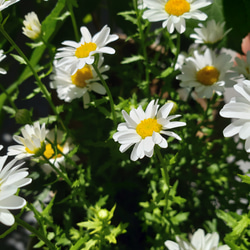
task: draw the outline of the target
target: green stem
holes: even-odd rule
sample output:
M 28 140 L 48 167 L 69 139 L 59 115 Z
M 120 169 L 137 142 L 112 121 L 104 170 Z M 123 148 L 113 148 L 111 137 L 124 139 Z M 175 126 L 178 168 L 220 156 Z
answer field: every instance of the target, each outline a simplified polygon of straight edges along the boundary
M 1 89 L 3 93 L 5 93 L 6 96 L 13 109 L 17 112 L 18 110 L 17 106 L 15 104 L 11 98 L 9 94 L 6 90 L 2 85 L 1 83 L 0 85 L 0 89 Z
M 58 175 L 65 180 L 70 187 L 72 186 L 72 184 L 70 180 L 67 175 L 67 174 L 62 173 L 58 168 L 54 166 L 55 165 L 51 163 L 47 157 L 43 155 L 44 156 L 42 156 L 46 163 L 49 164 Z
M 94 64 L 96 63 L 92 64 L 94 68 L 94 69 L 96 72 L 102 83 L 105 88 L 106 91 L 109 98 L 110 105 L 113 121 L 115 127 L 117 127 L 117 122 L 116 115 L 115 111 L 113 98 L 109 88 L 106 82 L 102 76 L 96 64 Z
M 147 52 L 145 44 L 146 44 L 146 40 L 145 37 L 147 36 L 147 32 L 144 31 L 142 27 L 141 21 L 142 15 L 142 11 L 138 9 L 137 4 L 138 3 L 134 0 L 134 5 L 136 10 L 137 24 L 139 32 L 141 45 L 140 48 L 142 48 L 142 54 L 144 59 L 145 73 L 145 80 L 148 86 L 147 87 L 145 90 L 146 97 L 150 95 L 149 83 L 150 79 L 149 74 L 150 70 L 149 72 L 148 57 Z
M 45 235 L 41 234 L 40 232 L 30 225 L 16 216 L 15 218 L 15 222 L 19 225 L 26 229 L 35 235 L 47 245 L 50 250 L 54 250 L 54 249 L 56 250 L 55 246 L 47 239 Z
M 161 164 L 162 168 L 162 175 L 165 182 L 166 188 L 165 198 L 166 204 L 164 208 L 163 214 L 165 215 L 168 207 L 168 201 L 170 189 L 170 180 L 167 167 L 167 163 L 164 158 L 163 158 L 161 153 L 160 150 L 159 146 L 156 145 L 155 150 Z
M 36 80 L 36 82 L 42 92 L 49 104 L 57 118 L 60 122 L 64 130 L 66 130 L 66 128 L 63 122 L 60 118 L 57 112 L 56 108 L 53 103 L 51 98 L 50 94 L 45 86 L 42 82 L 34 68 L 28 59 L 22 51 L 18 46 L 8 34 L 5 30 L 2 24 L 0 24 L 0 31 L 13 47 L 24 60 L 31 71 Z
M 177 37 L 176 50 L 175 59 L 174 60 L 173 67 L 174 69 L 177 62 L 178 56 L 180 52 L 180 47 L 181 41 L 180 37 L 182 36 L 178 33 L 177 32 Z
M 72 3 L 71 5 L 70 1 L 67 1 L 67 6 L 69 10 L 71 18 L 73 28 L 75 36 L 77 42 L 79 42 L 80 38 L 78 30 L 77 24 L 74 13 Z

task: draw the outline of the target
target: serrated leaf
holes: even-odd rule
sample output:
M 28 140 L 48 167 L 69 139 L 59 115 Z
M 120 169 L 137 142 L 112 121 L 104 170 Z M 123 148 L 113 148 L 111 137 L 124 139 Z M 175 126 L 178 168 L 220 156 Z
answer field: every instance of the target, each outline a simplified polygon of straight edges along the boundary
M 240 221 L 238 221 L 238 222 L 234 228 L 233 227 L 232 235 L 241 235 L 242 232 L 247 228 L 250 223 L 250 220 L 247 215 L 243 214 L 245 215 L 242 215 L 242 217 Z
M 217 210 L 216 213 L 217 217 L 221 219 L 231 228 L 235 227 L 237 224 L 238 223 L 236 219 L 233 218 L 230 214 L 225 212 L 221 210 Z

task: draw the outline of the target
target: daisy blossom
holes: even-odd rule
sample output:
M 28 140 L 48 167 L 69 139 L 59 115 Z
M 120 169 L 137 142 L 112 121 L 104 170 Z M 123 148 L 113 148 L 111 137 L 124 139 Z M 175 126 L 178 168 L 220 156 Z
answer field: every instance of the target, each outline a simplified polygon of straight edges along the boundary
M 57 90 L 58 97 L 66 102 L 70 102 L 74 99 L 78 98 L 83 97 L 84 107 L 87 108 L 90 101 L 90 97 L 89 92 L 92 91 L 102 95 L 106 94 L 106 90 L 105 90 L 104 86 L 97 82 L 100 80 L 97 74 L 92 65 L 86 65 L 82 68 L 76 71 L 76 73 L 72 75 L 67 71 L 63 68 L 59 66 L 56 60 L 54 63 L 54 71 L 51 77 L 50 87 Z M 98 69 L 101 74 L 110 69 L 108 65 L 102 66 L 104 59 L 103 57 L 100 57 L 97 65 Z M 107 75 L 102 75 L 103 79 L 107 79 Z
M 176 239 L 177 243 L 172 241 L 167 240 L 164 245 L 170 250 L 230 250 L 230 249 L 227 245 L 219 246 L 218 247 L 219 241 L 219 237 L 218 233 L 215 232 L 211 234 L 209 233 L 205 235 L 205 233 L 203 229 L 199 229 L 192 235 L 190 243 L 183 240 L 180 237 L 176 236 Z
M 250 152 L 250 82 L 249 80 L 245 80 L 242 82 L 240 82 L 234 86 L 234 88 L 240 95 L 241 96 L 234 97 L 231 99 L 229 103 L 225 104 L 220 113 L 221 116 L 226 118 L 230 118 L 234 119 L 231 124 L 226 127 L 223 131 L 224 136 L 226 137 L 230 137 L 235 136 L 237 133 L 241 139 L 246 140 L 245 143 L 245 149 L 249 154 Z
M 202 44 L 214 44 L 223 39 L 228 33 L 232 29 L 230 29 L 225 32 L 224 31 L 225 22 L 221 23 L 216 23 L 215 20 L 209 20 L 206 26 L 200 23 L 197 25 L 201 28 L 194 28 L 195 34 L 191 34 L 190 37 L 194 39 L 195 39 L 195 43 Z
M 76 73 L 76 71 L 83 68 L 87 64 L 93 64 L 94 60 L 94 55 L 103 53 L 112 54 L 116 53 L 114 49 L 106 46 L 109 43 L 114 41 L 118 39 L 118 36 L 114 34 L 110 36 L 110 28 L 105 25 L 100 32 L 97 33 L 92 37 L 89 31 L 85 26 L 81 27 L 80 32 L 81 30 L 82 37 L 79 43 L 72 41 L 65 41 L 61 44 L 68 46 L 63 48 L 59 48 L 55 56 L 55 59 L 59 59 L 58 62 L 58 66 L 64 66 L 65 70 L 69 70 L 72 75 Z
M 44 122 L 40 128 L 40 126 L 39 122 L 35 122 L 32 126 L 27 124 L 21 130 L 23 137 L 15 135 L 14 134 L 13 138 L 19 145 L 8 146 L 8 155 L 14 156 L 15 155 L 17 159 L 21 159 L 26 157 L 33 156 L 33 155 L 38 156 L 42 155 L 45 149 L 45 142 L 44 144 L 46 133 L 45 124 Z
M 13 225 L 15 220 L 13 215 L 11 214 L 9 210 L 13 210 L 23 208 L 26 204 L 26 200 L 16 195 L 18 188 L 22 187 L 28 184 L 32 181 L 31 178 L 26 178 L 28 175 L 27 168 L 20 168 L 23 164 L 14 165 L 18 160 L 14 159 L 4 166 L 8 156 L 0 156 L 0 187 L 1 185 L 0 194 L 0 222 L 8 226 Z
M 156 144 L 163 148 L 167 148 L 168 144 L 165 138 L 161 136 L 161 134 L 174 137 L 179 140 L 182 140 L 178 135 L 171 131 L 166 130 L 178 127 L 184 126 L 187 124 L 184 122 L 171 122 L 171 120 L 176 118 L 181 115 L 174 115 L 168 116 L 170 112 L 174 105 L 174 103 L 172 102 L 167 103 L 159 109 L 158 100 L 153 100 L 148 104 L 145 113 L 140 105 L 137 109 L 132 109 L 129 114 L 123 110 L 122 112 L 125 122 L 118 125 L 117 132 L 113 135 L 113 139 L 121 144 L 120 149 L 119 147 L 120 152 L 124 152 L 133 145 L 134 145 L 130 158 L 134 161 L 141 159 L 145 156 L 152 157 L 154 150 L 155 143 Z
M 11 5 L 15 3 L 21 1 L 19 0 L 0 0 L 0 11 L 4 10 L 5 9 Z
M 190 88 L 194 88 L 197 93 L 198 97 L 204 98 L 210 98 L 215 91 L 219 96 L 224 92 L 224 88 L 233 86 L 235 82 L 231 79 L 233 75 L 228 72 L 232 65 L 231 56 L 224 53 L 217 55 L 211 49 L 205 49 L 204 55 L 197 52 L 199 51 L 194 51 L 194 57 L 190 57 L 186 58 L 185 62 L 181 70 L 182 74 L 178 75 L 176 78 L 181 81 L 180 87 Z
M 25 20 L 23 21 L 24 27 L 22 27 L 23 31 L 23 34 L 30 38 L 35 40 L 36 39 L 40 36 L 41 32 L 41 25 L 37 15 L 35 12 L 31 12 L 26 15 L 25 16 Z
M 57 132 L 53 129 L 47 133 L 46 138 L 47 140 L 45 146 L 45 150 L 43 154 L 56 168 L 60 168 L 61 165 L 65 167 L 69 167 L 66 163 L 64 155 L 66 155 L 72 150 L 73 150 L 74 146 L 72 143 L 71 138 L 67 138 L 64 142 L 64 135 L 62 131 L 61 130 L 57 130 Z M 44 172 L 48 174 L 49 173 L 53 170 L 51 166 L 47 163 L 42 165 L 42 168 Z M 73 155 L 72 160 L 76 161 L 79 157 Z M 55 147 L 57 147 L 58 151 L 61 151 L 59 152 L 55 152 Z M 63 154 L 59 153 L 62 152 Z
M 142 18 L 147 19 L 151 22 L 163 21 L 162 26 L 164 29 L 166 26 L 169 33 L 173 33 L 175 28 L 179 33 L 183 33 L 186 29 L 185 19 L 195 19 L 203 21 L 207 19 L 207 15 L 199 10 L 199 9 L 207 6 L 211 4 L 213 0 L 144 0 L 145 6 L 149 8 L 144 13 Z
M 5 55 L 3 50 L 0 50 L 0 62 L 5 59 L 6 55 Z M 1 68 L 0 69 L 0 74 L 6 74 L 7 72 L 5 69 Z

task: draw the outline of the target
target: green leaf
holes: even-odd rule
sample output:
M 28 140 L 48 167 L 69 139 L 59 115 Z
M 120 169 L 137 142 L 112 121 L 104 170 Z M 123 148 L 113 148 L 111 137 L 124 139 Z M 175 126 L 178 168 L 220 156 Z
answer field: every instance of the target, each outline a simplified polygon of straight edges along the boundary
M 231 216 L 230 214 L 225 212 L 221 210 L 217 210 L 216 213 L 217 217 L 221 219 L 231 228 L 235 227 L 237 224 L 238 223 L 236 219 Z
M 133 55 L 133 56 L 122 59 L 124 60 L 120 63 L 123 64 L 127 64 L 142 60 L 144 60 L 144 57 L 140 55 Z
M 250 220 L 246 214 L 244 214 L 241 219 L 236 225 L 233 229 L 232 235 L 237 235 L 237 236 L 242 234 L 243 231 L 247 228 L 250 223 Z
M 25 61 L 21 56 L 13 54 L 10 54 L 13 58 L 21 64 L 25 64 L 26 66 L 26 62 Z
M 242 175 L 238 174 L 238 175 L 242 180 L 242 182 L 249 184 L 250 184 L 250 177 L 246 175 Z

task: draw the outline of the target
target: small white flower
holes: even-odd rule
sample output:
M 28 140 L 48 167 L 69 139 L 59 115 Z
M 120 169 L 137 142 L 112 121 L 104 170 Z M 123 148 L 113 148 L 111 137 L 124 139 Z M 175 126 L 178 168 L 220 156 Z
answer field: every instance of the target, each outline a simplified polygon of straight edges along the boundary
M 87 108 L 90 101 L 90 97 L 89 92 L 92 91 L 102 95 L 106 94 L 106 90 L 105 90 L 104 86 L 97 82 L 100 80 L 92 65 L 86 65 L 82 68 L 77 70 L 75 74 L 72 75 L 67 71 L 63 68 L 58 66 L 58 62 L 56 60 L 54 63 L 54 71 L 51 77 L 50 87 L 57 90 L 58 97 L 66 102 L 70 102 L 74 99 L 83 97 L 84 107 Z M 103 57 L 100 57 L 97 65 L 98 69 L 101 74 L 108 70 L 110 66 L 102 66 L 103 61 Z M 103 79 L 107 79 L 107 75 L 102 75 Z
M 40 128 L 40 126 L 39 122 L 36 122 L 32 125 L 25 125 L 21 130 L 23 137 L 15 135 L 14 134 L 13 138 L 19 145 L 9 146 L 8 149 L 8 155 L 14 156 L 15 155 L 17 159 L 20 159 L 35 155 L 35 156 L 39 156 L 42 155 L 45 149 L 45 142 L 44 144 L 46 133 L 45 124 L 44 122 Z
M 81 30 L 82 37 L 79 43 L 72 41 L 65 41 L 61 44 L 68 46 L 63 48 L 59 48 L 55 56 L 55 59 L 59 59 L 58 64 L 59 67 L 64 66 L 65 70 L 69 70 L 72 75 L 76 73 L 76 71 L 83 68 L 87 64 L 93 64 L 94 60 L 94 55 L 97 54 L 107 53 L 108 54 L 114 54 L 115 50 L 113 48 L 105 46 L 109 43 L 114 41 L 118 39 L 118 36 L 114 34 L 110 36 L 110 28 L 105 25 L 100 32 L 97 33 L 92 37 L 89 31 L 85 26 L 81 27 L 80 32 Z
M 182 74 L 177 76 L 176 78 L 181 81 L 180 87 L 190 88 L 194 88 L 200 98 L 210 98 L 215 91 L 218 95 L 222 95 L 225 89 L 223 88 L 233 86 L 235 82 L 231 79 L 233 75 L 229 71 L 233 63 L 229 60 L 231 60 L 231 56 L 224 53 L 217 55 L 211 49 L 206 49 L 204 55 L 197 52 L 199 51 L 194 51 L 194 57 L 190 57 L 186 58 L 185 63 L 182 68 Z
M 231 124 L 226 127 L 223 132 L 224 136 L 226 137 L 230 137 L 235 136 L 237 133 L 241 139 L 246 140 L 245 143 L 245 149 L 249 154 L 250 152 L 250 83 L 249 79 L 239 83 L 234 86 L 234 88 L 240 95 L 241 96 L 233 97 L 227 105 L 226 103 L 220 112 L 221 117 L 230 118 L 234 119 Z
M 162 26 L 163 28 L 167 27 L 169 33 L 173 33 L 175 28 L 179 33 L 183 33 L 186 29 L 185 19 L 195 19 L 203 21 L 207 19 L 207 15 L 199 10 L 199 9 L 207 6 L 211 4 L 213 0 L 144 0 L 145 6 L 149 8 L 144 13 L 142 18 L 147 19 L 151 22 L 163 21 Z
M 72 167 L 65 163 L 67 162 L 66 161 L 64 155 L 66 155 L 71 151 L 73 150 L 74 146 L 72 143 L 71 138 L 67 138 L 64 142 L 64 136 L 62 131 L 61 130 L 57 130 L 57 132 L 53 129 L 47 133 L 46 138 L 49 141 L 46 141 L 45 150 L 43 154 L 56 168 L 60 168 L 60 166 L 68 167 Z M 46 163 L 41 166 L 43 171 L 48 174 L 49 173 L 53 170 L 51 166 L 49 166 L 51 165 Z M 78 156 L 73 156 L 72 159 L 74 161 L 78 160 Z M 56 148 L 61 152 L 55 152 L 54 147 L 58 147 Z M 62 152 L 63 154 L 59 153 Z
M 31 178 L 26 178 L 28 175 L 27 168 L 19 168 L 24 164 L 21 164 L 14 166 L 17 160 L 15 159 L 11 161 L 6 165 L 4 166 L 8 156 L 1 156 L 0 159 L 0 216 L 0 222 L 8 226 L 13 225 L 15 220 L 13 215 L 11 214 L 9 210 L 13 210 L 23 208 L 26 204 L 26 200 L 16 195 L 18 188 L 22 187 L 28 184 L 32 181 Z
M 246 58 L 242 57 L 241 58 L 237 57 L 235 57 L 236 65 L 236 66 L 232 69 L 236 72 L 241 75 L 242 75 L 249 80 L 250 80 L 250 51 L 248 51 L 246 55 Z
M 0 62 L 5 59 L 6 55 L 5 55 L 3 50 L 0 50 Z M 0 74 L 6 74 L 7 72 L 5 69 L 1 68 L 0 69 Z
M 26 15 L 25 16 L 25 20 L 23 21 L 24 27 L 22 27 L 23 31 L 23 34 L 30 38 L 34 40 L 38 38 L 40 36 L 41 32 L 41 25 L 37 15 L 35 12 L 31 12 Z
M 204 231 L 203 229 L 199 229 L 192 235 L 190 243 L 183 240 L 180 237 L 176 236 L 176 239 L 177 243 L 172 241 L 168 240 L 165 242 L 165 246 L 170 250 L 230 250 L 230 249 L 227 245 L 219 246 L 218 247 L 219 241 L 219 237 L 218 233 L 215 232 L 211 234 L 209 233 L 205 235 Z
M 174 115 L 168 116 L 174 104 L 173 102 L 166 103 L 158 110 L 159 106 L 157 101 L 152 100 L 148 105 L 145 112 L 140 105 L 137 109 L 131 109 L 129 116 L 125 110 L 121 111 L 126 122 L 118 124 L 117 132 L 113 135 L 113 139 L 121 144 L 120 149 L 122 153 L 124 152 L 133 145 L 134 145 L 131 155 L 131 160 L 134 161 L 141 159 L 145 156 L 152 157 L 154 150 L 155 143 L 156 144 L 163 148 L 167 148 L 168 144 L 165 138 L 161 136 L 161 134 L 174 137 L 179 140 L 182 140 L 177 134 L 171 131 L 167 131 L 170 129 L 187 125 L 183 122 L 171 122 L 171 120 L 176 118 L 181 115 Z
M 21 0 L 0 0 L 0 11 L 1 11 L 13 4 L 20 1 Z
M 191 34 L 190 37 L 194 39 L 195 39 L 195 43 L 202 44 L 214 44 L 223 39 L 223 37 L 225 37 L 231 29 L 230 29 L 225 32 L 224 31 L 225 22 L 221 23 L 216 23 L 215 20 L 210 20 L 207 22 L 207 26 L 205 26 L 201 23 L 200 23 L 197 25 L 201 28 L 194 28 L 195 34 Z

